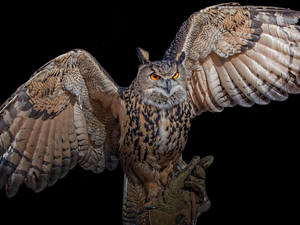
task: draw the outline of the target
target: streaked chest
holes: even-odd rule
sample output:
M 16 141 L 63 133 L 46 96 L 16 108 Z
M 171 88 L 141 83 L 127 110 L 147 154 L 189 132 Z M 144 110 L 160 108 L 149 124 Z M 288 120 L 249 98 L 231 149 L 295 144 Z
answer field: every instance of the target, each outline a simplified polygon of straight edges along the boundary
M 121 150 L 121 156 L 122 153 L 136 161 L 147 161 L 149 157 L 155 157 L 156 160 L 171 160 L 183 151 L 187 140 L 191 117 L 191 111 L 186 101 L 170 109 L 164 110 L 157 110 L 156 107 L 142 104 L 143 103 L 128 103 L 126 119 L 123 128 L 123 142 Z

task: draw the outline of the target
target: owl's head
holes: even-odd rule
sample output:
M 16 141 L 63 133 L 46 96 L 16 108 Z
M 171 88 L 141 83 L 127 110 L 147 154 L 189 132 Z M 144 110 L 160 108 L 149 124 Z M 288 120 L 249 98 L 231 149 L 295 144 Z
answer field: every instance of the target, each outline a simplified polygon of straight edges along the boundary
M 139 91 L 142 92 L 144 102 L 149 105 L 153 105 L 160 109 L 169 109 L 179 104 L 184 101 L 187 97 L 187 78 L 186 73 L 182 64 L 186 53 L 182 52 L 175 61 L 166 60 L 150 62 L 149 59 L 149 53 L 141 48 L 137 48 L 138 57 L 141 63 L 139 67 L 138 73 L 135 81 L 139 87 Z

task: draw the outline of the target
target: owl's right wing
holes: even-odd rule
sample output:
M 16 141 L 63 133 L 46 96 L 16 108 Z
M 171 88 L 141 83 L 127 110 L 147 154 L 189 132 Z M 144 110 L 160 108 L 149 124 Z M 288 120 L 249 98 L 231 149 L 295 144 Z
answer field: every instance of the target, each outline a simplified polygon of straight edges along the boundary
M 189 19 L 185 21 L 179 30 L 169 49 L 165 53 L 164 59 L 175 60 L 184 50 L 186 57 L 183 64 L 187 72 L 189 80 L 188 86 L 195 115 L 198 115 L 205 111 L 220 112 L 225 108 L 237 105 L 248 107 L 257 104 L 263 105 L 267 104 L 272 100 L 282 101 L 288 98 L 288 93 L 300 93 L 300 27 L 295 25 L 300 17 L 300 12 L 282 8 L 257 6 L 241 6 L 237 3 L 227 3 L 206 8 L 191 15 Z
M 47 186 L 53 185 L 58 179 L 63 177 L 78 163 L 84 168 L 97 173 L 102 172 L 105 168 L 114 169 L 118 162 L 119 134 L 120 136 L 119 119 L 122 115 L 123 109 L 118 87 L 110 76 L 90 54 L 83 50 L 73 50 L 54 59 L 35 72 L 29 81 L 19 87 L 15 93 L 0 107 L 0 190 L 5 184 L 7 196 L 11 197 L 16 193 L 23 182 L 37 193 Z

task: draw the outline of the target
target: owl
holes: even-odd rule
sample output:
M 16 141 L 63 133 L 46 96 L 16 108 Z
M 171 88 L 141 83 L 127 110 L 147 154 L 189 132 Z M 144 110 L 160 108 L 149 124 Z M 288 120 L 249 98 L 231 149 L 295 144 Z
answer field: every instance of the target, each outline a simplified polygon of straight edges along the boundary
M 300 40 L 299 27 L 296 25 L 300 12 L 276 7 L 241 6 L 235 2 L 208 7 L 193 14 L 183 23 L 161 61 L 150 61 L 149 53 L 141 48 L 136 49 L 141 64 L 136 77 L 129 87 L 119 87 L 101 65 L 86 51 L 79 49 L 73 50 L 54 59 L 36 71 L 28 81 L 19 87 L 13 95 L 0 108 L 0 188 L 5 186 L 8 198 L 14 196 L 23 182 L 36 193 L 53 185 L 77 164 L 98 174 L 106 168 L 110 170 L 115 169 L 119 161 L 124 171 L 123 224 L 134 224 L 138 215 L 151 206 L 153 199 L 162 193 L 170 181 L 173 165 L 183 168 L 187 165 L 181 157 L 187 141 L 192 119 L 204 112 L 220 112 L 225 108 L 237 105 L 250 108 L 253 104 L 266 105 L 272 100 L 282 101 L 287 99 L 289 93 L 298 94 L 300 90 L 299 77 L 300 53 L 299 44 Z

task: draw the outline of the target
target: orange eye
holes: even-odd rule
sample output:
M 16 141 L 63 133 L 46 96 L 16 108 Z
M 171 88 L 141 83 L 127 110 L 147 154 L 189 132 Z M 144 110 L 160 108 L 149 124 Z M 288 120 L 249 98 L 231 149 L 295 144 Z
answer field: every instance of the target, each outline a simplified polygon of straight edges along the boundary
M 156 73 L 152 73 L 150 76 L 151 79 L 156 81 L 156 80 L 160 79 L 160 76 L 155 74 Z
M 173 77 L 173 79 L 177 79 L 179 77 L 179 73 L 177 71 L 176 73 Z

